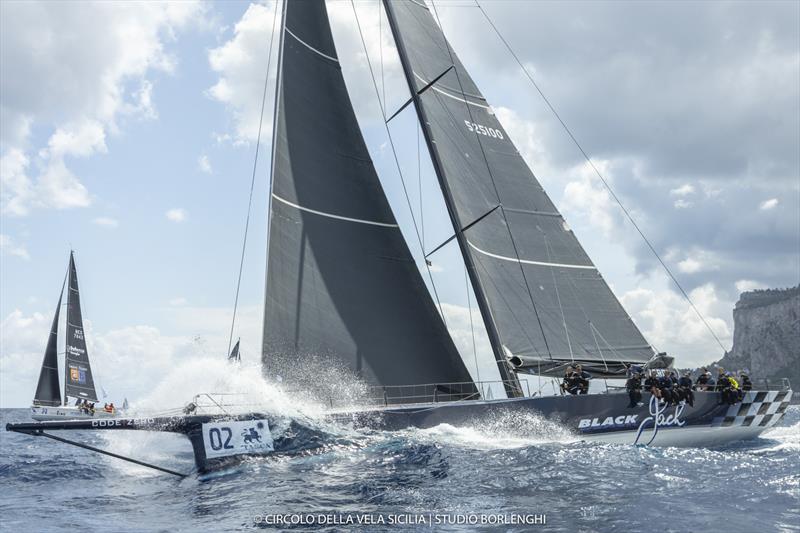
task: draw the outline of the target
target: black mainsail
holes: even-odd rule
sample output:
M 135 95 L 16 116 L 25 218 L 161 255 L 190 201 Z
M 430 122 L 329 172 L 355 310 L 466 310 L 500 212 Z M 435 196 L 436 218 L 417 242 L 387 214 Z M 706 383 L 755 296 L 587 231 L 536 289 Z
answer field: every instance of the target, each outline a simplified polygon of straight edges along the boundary
M 314 372 L 314 360 L 351 370 L 371 385 L 390 386 L 466 382 L 463 396 L 474 396 L 476 388 L 431 298 L 385 196 L 365 144 L 344 83 L 323 0 L 284 3 L 273 147 L 273 172 L 262 359 L 266 372 L 290 379 L 292 374 Z M 387 401 L 400 401 L 400 389 L 387 388 Z
M 424 1 L 383 1 L 417 112 L 433 161 L 487 328 L 501 375 L 508 375 L 507 357 L 518 367 L 542 374 L 560 373 L 567 362 L 583 362 L 599 374 L 614 375 L 623 371 L 625 364 L 646 362 L 654 352 L 627 314 L 517 150 L 487 102 L 451 48 Z
M 65 405 L 68 397 L 79 398 L 94 402 L 98 401 L 89 361 L 84 332 L 76 268 L 72 251 L 70 254 L 67 302 L 66 344 L 65 367 Z
M 47 343 L 37 386 L 33 402 L 35 406 L 61 406 L 61 401 L 58 367 L 58 357 L 57 353 L 58 339 L 58 327 L 64 288 L 66 281 L 65 277 L 59 296 L 58 302 Z

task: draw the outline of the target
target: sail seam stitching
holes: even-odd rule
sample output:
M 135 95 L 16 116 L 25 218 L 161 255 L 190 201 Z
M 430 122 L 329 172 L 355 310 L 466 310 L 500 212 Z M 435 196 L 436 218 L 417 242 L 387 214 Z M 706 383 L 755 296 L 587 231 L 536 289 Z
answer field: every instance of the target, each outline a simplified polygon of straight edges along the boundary
M 398 228 L 398 224 L 387 223 L 342 216 L 324 212 L 304 207 L 284 199 L 273 193 L 272 197 L 281 202 L 294 208 L 314 214 L 340 220 L 365 224 L 383 227 Z
M 307 43 L 301 39 L 295 34 L 287 27 L 285 27 L 285 31 L 288 33 L 298 41 L 312 51 L 325 58 L 337 63 L 339 62 L 337 58 L 328 55 L 318 50 Z
M 500 255 L 485 251 L 479 248 L 469 241 L 467 241 L 470 247 L 471 247 L 480 253 L 485 255 L 491 257 L 512 262 L 516 262 L 524 264 L 529 264 L 541 266 L 545 266 L 569 268 L 581 269 L 596 270 L 596 267 L 592 266 L 544 262 L 531 260 L 519 259 Z

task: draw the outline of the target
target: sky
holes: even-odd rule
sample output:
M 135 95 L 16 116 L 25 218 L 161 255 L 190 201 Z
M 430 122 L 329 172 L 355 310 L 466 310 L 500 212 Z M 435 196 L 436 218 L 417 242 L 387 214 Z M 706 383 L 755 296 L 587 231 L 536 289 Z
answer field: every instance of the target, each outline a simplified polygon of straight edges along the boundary
M 75 249 L 90 357 L 101 384 L 114 398 L 146 396 L 164 374 L 200 358 L 223 358 L 227 347 L 254 159 L 264 79 L 269 64 L 268 90 L 235 334 L 242 337 L 243 359 L 255 364 L 259 359 L 266 250 L 267 199 L 276 49 L 268 55 L 275 2 L 6 2 L 0 4 L 0 407 L 30 405 L 70 249 Z M 740 292 L 757 288 L 794 286 L 800 282 L 800 5 L 796 2 L 528 2 L 493 0 L 480 3 L 688 293 L 727 350 L 732 343 L 732 310 Z M 721 358 L 723 351 L 684 300 L 471 0 L 435 1 L 446 34 L 511 137 L 633 319 L 653 345 L 676 356 L 680 366 L 695 366 Z M 392 121 L 391 131 L 401 162 L 402 180 L 394 161 L 367 63 L 372 62 L 386 110 L 393 111 L 408 97 L 392 41 L 376 0 L 355 2 L 368 50 L 363 50 L 350 1 L 334 0 L 328 6 L 338 53 L 358 119 L 389 200 L 418 261 L 422 254 L 411 225 L 423 219 L 426 250 L 452 234 L 428 160 L 417 158 L 417 123 L 409 109 Z M 478 340 L 474 346 L 463 267 L 451 246 L 434 260 L 433 275 L 449 328 L 471 370 L 485 380 L 495 374 L 473 298 L 471 312 Z M 402 179 L 412 193 L 407 204 Z

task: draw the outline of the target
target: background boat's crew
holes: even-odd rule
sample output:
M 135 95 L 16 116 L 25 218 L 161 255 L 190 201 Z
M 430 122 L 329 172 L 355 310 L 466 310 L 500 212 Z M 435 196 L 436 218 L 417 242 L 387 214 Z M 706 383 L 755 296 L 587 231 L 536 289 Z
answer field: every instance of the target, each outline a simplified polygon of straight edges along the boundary
M 678 391 L 680 396 L 680 400 L 686 401 L 690 406 L 693 406 L 694 400 L 694 396 L 692 388 L 692 384 L 691 373 L 687 370 L 682 377 L 678 381 Z
M 81 403 L 81 399 L 80 398 L 76 398 L 74 406 L 76 407 L 80 407 Z
M 579 389 L 578 392 L 580 394 L 588 394 L 589 387 L 592 376 L 587 372 L 582 370 L 582 366 L 580 364 L 575 366 L 575 371 L 576 381 Z
M 631 374 L 626 382 L 626 387 L 629 397 L 629 408 L 633 408 L 642 403 L 640 403 L 642 396 L 641 389 L 642 385 L 641 374 L 637 372 Z

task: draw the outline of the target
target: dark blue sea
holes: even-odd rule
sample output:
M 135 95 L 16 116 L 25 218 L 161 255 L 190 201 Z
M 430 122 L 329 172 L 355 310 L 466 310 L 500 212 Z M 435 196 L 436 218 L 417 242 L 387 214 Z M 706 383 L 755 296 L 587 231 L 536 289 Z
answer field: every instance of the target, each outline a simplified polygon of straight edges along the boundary
M 0 524 L 3 531 L 237 531 L 264 528 L 282 530 L 291 528 L 275 524 L 279 517 L 303 521 L 291 530 L 434 531 L 724 531 L 747 532 L 800 531 L 800 407 L 792 405 L 782 423 L 756 440 L 720 449 L 641 448 L 578 442 L 547 424 L 528 421 L 484 427 L 449 427 L 391 433 L 318 427 L 296 437 L 313 443 L 298 454 L 250 461 L 232 470 L 210 476 L 191 475 L 182 479 L 45 439 L 0 431 Z M 193 456 L 187 440 L 179 435 L 137 432 L 73 432 L 65 436 L 184 472 L 194 472 Z M 0 411 L 1 424 L 28 420 L 26 409 L 4 409 Z

